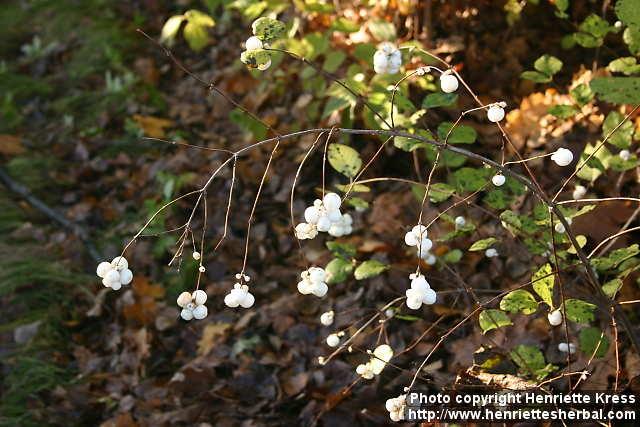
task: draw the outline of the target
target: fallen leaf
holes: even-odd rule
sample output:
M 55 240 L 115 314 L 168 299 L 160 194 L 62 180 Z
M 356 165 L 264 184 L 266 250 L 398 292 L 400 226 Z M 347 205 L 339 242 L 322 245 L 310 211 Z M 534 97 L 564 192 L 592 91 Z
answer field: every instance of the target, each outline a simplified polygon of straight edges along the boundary
M 165 135 L 165 128 L 173 126 L 174 122 L 170 120 L 166 119 L 159 118 L 152 116 L 143 116 L 137 114 L 133 116 L 133 120 L 141 127 L 145 135 L 154 138 L 163 138 Z
M 224 336 L 225 332 L 232 326 L 228 323 L 217 322 L 219 323 L 208 324 L 206 325 L 198 342 L 198 354 L 203 355 L 207 354 L 215 346 L 218 341 L 220 337 Z

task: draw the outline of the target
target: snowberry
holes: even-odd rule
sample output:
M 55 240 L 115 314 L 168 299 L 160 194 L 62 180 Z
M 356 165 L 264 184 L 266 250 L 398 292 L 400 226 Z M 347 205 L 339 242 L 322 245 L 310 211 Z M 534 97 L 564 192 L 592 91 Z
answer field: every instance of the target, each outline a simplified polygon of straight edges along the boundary
M 196 251 L 195 250 L 192 254 L 193 259 L 196 260 L 200 260 L 201 256 L 202 255 L 198 252 Z
M 410 288 L 406 290 L 406 295 L 407 299 L 406 302 L 408 307 L 413 310 L 416 310 L 420 308 L 422 304 L 430 305 L 435 303 L 437 296 L 434 290 L 430 286 L 423 274 L 415 273 L 409 276 L 411 280 Z
M 549 322 L 551 326 L 558 326 L 558 325 L 562 324 L 563 318 L 561 311 L 557 308 L 556 310 L 549 312 L 547 316 Z
M 462 216 L 457 216 L 454 221 L 456 226 L 457 227 L 459 228 L 464 226 L 466 223 L 466 221 L 464 217 Z
M 300 273 L 302 281 L 298 282 L 297 288 L 300 293 L 304 295 L 312 294 L 319 297 L 324 297 L 329 289 L 326 283 L 327 276 L 326 271 L 320 267 L 312 267 Z
M 506 179 L 504 175 L 500 174 L 497 174 L 492 177 L 492 182 L 495 186 L 499 187 L 503 185 L 505 183 Z
M 263 48 L 263 44 L 261 40 L 257 37 L 253 36 L 246 40 L 245 45 L 246 50 L 249 51 L 255 50 Z
M 450 93 L 455 92 L 458 88 L 458 79 L 454 75 L 449 72 L 444 72 L 440 77 L 440 84 L 442 91 L 446 93 Z
M 504 111 L 503 107 L 497 104 L 492 104 L 487 111 L 487 117 L 490 122 L 494 122 L 495 123 L 499 122 L 504 119 L 505 115 L 505 111 Z
M 304 217 L 306 222 L 312 224 L 313 224 L 317 223 L 320 217 L 321 213 L 320 208 L 314 205 L 307 208 L 306 209 L 304 213 Z
M 581 199 L 586 194 L 587 190 L 584 186 L 580 185 L 576 185 L 573 192 L 572 197 L 573 195 L 573 199 Z
M 250 293 L 247 285 L 243 285 L 237 282 L 224 299 L 224 302 L 228 307 L 233 308 L 240 306 L 244 308 L 252 307 L 255 301 L 255 297 Z
M 317 227 L 313 224 L 305 223 L 298 224 L 295 228 L 295 234 L 298 239 L 303 240 L 308 239 L 312 239 L 316 237 L 318 233 Z
M 334 321 L 334 311 L 330 311 L 322 313 L 320 317 L 320 321 L 322 325 L 327 326 L 331 325 Z
M 262 64 L 259 64 L 257 67 L 258 70 L 263 71 L 267 70 L 270 66 L 271 66 L 272 62 L 270 58 L 266 63 Z
M 385 42 L 380 45 L 374 55 L 373 60 L 374 71 L 378 74 L 394 74 L 398 72 L 402 63 L 401 52 L 396 47 L 396 46 L 389 42 Z
M 127 269 L 120 271 L 120 282 L 122 285 L 126 285 L 130 284 L 133 278 L 133 274 L 131 270 Z
M 626 150 L 622 150 L 619 152 L 619 156 L 623 161 L 627 161 L 630 159 L 631 155 L 629 151 L 629 150 L 624 149 Z
M 563 224 L 560 222 L 559 222 L 555 224 L 554 228 L 556 232 L 562 234 L 563 232 L 564 234 L 566 230 L 564 224 Z M 572 222 L 571 218 L 566 218 L 567 223 L 569 224 L 573 223 Z
M 329 229 L 328 232 L 331 236 L 336 237 L 340 237 L 351 234 L 352 230 L 352 225 L 353 221 L 351 215 L 347 214 L 343 214 L 339 220 L 334 222 Z
M 429 240 L 430 241 L 427 237 L 427 227 L 421 224 L 418 224 L 412 228 L 412 230 L 406 233 L 404 238 L 405 242 L 408 246 L 419 246 L 420 242 L 425 243 L 424 240 Z M 427 246 L 428 242 L 426 245 L 420 245 L 423 246 Z
M 200 273 L 204 273 L 206 270 L 206 268 L 202 265 L 200 265 L 198 270 L 199 270 Z
M 563 342 L 558 344 L 558 349 L 560 352 L 572 354 L 576 352 L 576 347 L 573 343 L 569 343 Z
M 417 256 L 425 261 L 426 264 L 431 265 L 435 265 L 437 261 L 436 257 L 429 251 L 422 251 L 418 247 L 417 252 Z
M 485 256 L 489 258 L 496 257 L 499 255 L 497 250 L 494 248 L 487 248 L 485 252 Z
M 208 314 L 208 308 L 203 304 L 207 301 L 207 296 L 205 292 L 201 290 L 197 290 L 192 294 L 186 291 L 180 294 L 177 299 L 177 303 L 182 309 L 180 315 L 184 320 L 188 321 L 193 319 L 200 320 L 204 319 Z
M 319 218 L 317 223 L 316 226 L 318 231 L 323 232 L 328 232 L 331 227 L 332 224 L 330 218 L 326 215 L 324 215 Z
M 404 394 L 397 397 L 388 399 L 385 403 L 385 407 L 389 413 L 390 419 L 395 422 L 400 421 L 404 419 L 404 414 L 406 407 L 406 395 Z
M 107 273 L 113 268 L 111 264 L 111 263 L 104 261 L 106 262 L 101 262 L 98 266 L 96 271 L 97 275 L 101 278 L 104 278 Z
M 104 277 L 103 282 L 106 286 L 110 286 L 115 283 L 120 281 L 120 275 L 118 271 L 114 269 L 108 271 L 106 275 Z
M 337 334 L 331 334 L 326 338 L 326 342 L 329 347 L 335 347 L 339 345 L 340 339 Z
M 323 204 L 326 209 L 330 211 L 339 209 L 341 205 L 341 198 L 335 193 L 327 193 L 323 198 Z
M 389 345 L 384 344 L 377 347 L 372 353 L 372 357 L 367 363 L 358 365 L 356 369 L 356 373 L 366 379 L 372 379 L 375 375 L 379 375 L 393 356 L 393 351 Z
M 115 258 L 114 258 L 111 263 L 114 269 L 121 271 L 128 268 L 128 263 L 125 257 L 120 256 Z
M 573 154 L 570 150 L 561 147 L 556 150 L 551 157 L 552 161 L 556 163 L 557 165 L 562 167 L 570 164 L 573 160 Z

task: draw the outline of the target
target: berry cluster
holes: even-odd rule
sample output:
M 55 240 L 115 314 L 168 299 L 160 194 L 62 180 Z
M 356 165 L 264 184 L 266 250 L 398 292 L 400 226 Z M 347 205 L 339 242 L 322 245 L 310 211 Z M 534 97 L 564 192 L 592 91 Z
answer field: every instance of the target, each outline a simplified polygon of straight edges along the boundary
M 207 299 L 207 296 L 205 292 L 201 290 L 196 290 L 192 294 L 185 291 L 180 294 L 177 299 L 177 303 L 182 309 L 180 315 L 184 320 L 189 321 L 193 319 L 200 320 L 204 319 L 208 314 L 208 308 L 204 305 Z
M 433 243 L 427 236 L 427 227 L 421 224 L 417 224 L 419 225 L 414 226 L 411 231 L 407 232 L 404 239 L 405 243 L 409 246 L 417 248 L 417 256 L 426 260 L 426 259 L 433 255 L 429 252 L 433 245 Z
M 379 375 L 393 356 L 393 351 L 389 345 L 385 344 L 379 346 L 373 351 L 372 356 L 368 362 L 358 365 L 356 369 L 356 373 L 365 379 L 373 379 L 375 375 Z M 369 350 L 368 353 L 372 354 Z
M 326 281 L 326 271 L 320 267 L 311 267 L 301 273 L 301 281 L 297 283 L 297 288 L 300 293 L 304 295 L 312 294 L 318 297 L 324 297 L 328 291 L 328 287 Z
M 298 224 L 295 228 L 295 233 L 297 238 L 302 240 L 315 238 L 319 232 L 328 232 L 331 236 L 340 237 L 352 233 L 352 217 L 348 214 L 344 214 L 340 213 L 341 199 L 336 193 L 327 193 L 322 200 L 316 199 L 312 206 L 307 207 L 304 213 L 305 222 Z
M 404 414 L 406 406 L 406 393 L 397 397 L 388 399 L 385 404 L 386 409 L 389 413 L 390 419 L 395 422 L 400 421 L 404 419 Z
M 402 64 L 402 58 L 400 50 L 396 46 L 389 42 L 384 42 L 379 45 L 373 57 L 373 61 L 374 71 L 378 74 L 397 74 Z
M 246 308 L 252 307 L 255 301 L 255 297 L 250 293 L 248 285 L 242 283 L 245 282 L 250 282 L 250 276 L 238 273 L 235 277 L 239 280 L 224 298 L 225 305 L 231 308 L 235 308 L 239 306 Z
M 270 43 L 283 36 L 285 31 L 285 25 L 277 20 L 265 17 L 261 17 L 252 23 L 252 30 L 253 36 L 246 40 L 245 45 L 246 50 L 241 53 L 241 61 L 250 68 L 257 69 L 263 71 L 267 69 L 271 66 L 271 53 L 268 49 Z
M 133 273 L 128 267 L 128 262 L 124 257 L 120 256 L 113 259 L 111 263 L 105 261 L 100 263 L 97 267 L 96 274 L 103 279 L 102 282 L 105 287 L 109 287 L 115 290 L 119 290 L 124 285 L 128 285 L 133 280 Z
M 437 296 L 435 291 L 430 286 L 424 275 L 418 273 L 414 273 L 409 276 L 411 280 L 411 287 L 406 290 L 407 305 L 410 309 L 415 310 L 419 309 L 422 304 L 431 305 L 435 303 Z

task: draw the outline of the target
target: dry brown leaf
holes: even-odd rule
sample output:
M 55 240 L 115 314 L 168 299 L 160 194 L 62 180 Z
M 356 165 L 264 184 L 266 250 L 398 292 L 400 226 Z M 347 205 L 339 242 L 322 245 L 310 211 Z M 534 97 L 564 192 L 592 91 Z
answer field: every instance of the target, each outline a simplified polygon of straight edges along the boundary
M 24 147 L 23 147 L 21 138 L 13 135 L 4 134 L 0 134 L 0 154 L 7 156 L 13 156 L 21 154 L 25 151 Z
M 232 326 L 228 323 L 217 322 L 219 323 L 208 324 L 206 325 L 198 342 L 198 355 L 204 355 L 210 352 L 210 351 L 218 342 L 220 338 L 224 336 L 226 331 Z
M 170 127 L 174 125 L 173 121 L 152 116 L 144 116 L 136 114 L 133 116 L 133 120 L 143 129 L 145 135 L 154 138 L 164 138 L 165 134 L 165 128 Z

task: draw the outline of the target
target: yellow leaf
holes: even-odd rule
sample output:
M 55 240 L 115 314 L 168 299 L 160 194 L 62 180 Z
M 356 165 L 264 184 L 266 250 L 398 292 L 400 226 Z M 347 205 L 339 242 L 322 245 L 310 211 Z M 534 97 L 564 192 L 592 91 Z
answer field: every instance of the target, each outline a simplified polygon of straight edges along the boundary
M 201 337 L 198 343 L 198 354 L 201 355 L 207 354 L 215 345 L 218 341 L 220 337 L 224 336 L 225 332 L 232 326 L 228 323 L 224 323 L 220 322 L 219 323 L 207 324 L 204 329 Z
M 165 128 L 173 126 L 174 122 L 173 121 L 152 116 L 144 116 L 135 114 L 133 117 L 133 119 L 143 131 L 145 135 L 154 138 L 163 138 L 165 135 Z

